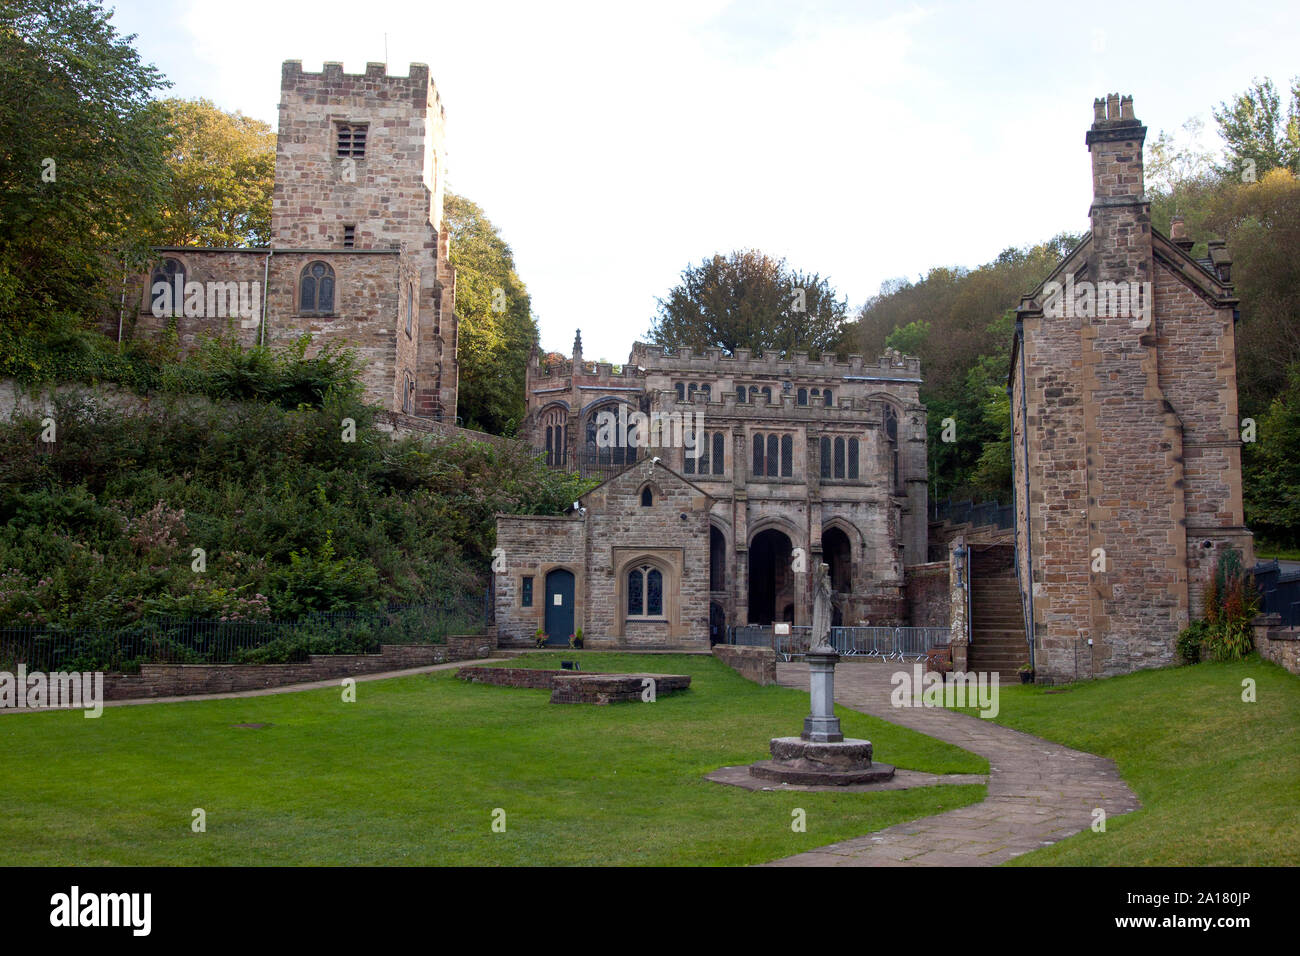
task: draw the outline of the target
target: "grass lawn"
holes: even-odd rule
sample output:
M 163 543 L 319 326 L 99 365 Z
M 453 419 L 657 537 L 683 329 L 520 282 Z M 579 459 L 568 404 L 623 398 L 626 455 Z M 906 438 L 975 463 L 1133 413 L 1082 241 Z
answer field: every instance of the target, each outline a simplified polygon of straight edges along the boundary
M 1300 678 L 1254 656 L 1242 663 L 1210 663 L 1148 671 L 1060 687 L 1002 687 L 997 722 L 1084 751 L 1112 758 L 1144 809 L 1108 819 L 1105 834 L 1089 830 L 1011 861 L 1011 865 L 1300 865 Z M 1242 702 L 1243 679 L 1256 681 L 1256 703 Z
M 528 666 L 553 666 L 561 657 L 581 659 L 584 671 L 642 671 L 691 674 L 692 688 L 648 704 L 550 705 L 547 692 L 469 684 L 446 672 L 358 684 L 356 703 L 342 703 L 339 689 L 240 699 L 106 708 L 101 718 L 89 721 L 79 711 L 0 716 L 0 844 L 7 864 L 151 865 L 442 864 L 742 864 L 766 861 L 984 799 L 985 786 L 944 786 L 864 794 L 753 792 L 706 782 L 704 772 L 766 757 L 769 737 L 796 733 L 808 711 L 807 693 L 753 685 L 708 656 L 565 653 L 526 656 Z M 947 744 L 842 708 L 844 734 L 872 739 L 881 760 L 906 768 L 941 773 L 987 773 L 987 761 Z M 806 810 L 807 833 L 791 832 L 791 810 Z M 506 810 L 506 833 L 491 832 L 493 808 Z M 206 811 L 206 833 L 191 832 L 191 810 Z M 235 729 L 241 723 L 270 723 L 265 729 Z

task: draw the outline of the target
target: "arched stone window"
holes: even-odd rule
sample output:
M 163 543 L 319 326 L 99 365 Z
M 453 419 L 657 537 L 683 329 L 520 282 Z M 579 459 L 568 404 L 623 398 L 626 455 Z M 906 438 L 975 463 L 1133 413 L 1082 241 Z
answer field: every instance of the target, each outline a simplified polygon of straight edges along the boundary
M 685 401 L 686 396 L 684 383 L 679 382 L 675 384 L 675 389 L 677 397 L 677 401 L 681 402 Z
M 745 386 L 737 386 L 736 390 L 737 400 L 738 403 L 745 403 L 747 400 L 747 392 Z
M 857 480 L 859 477 L 859 451 L 860 443 L 858 438 L 850 438 L 848 442 L 848 455 L 847 464 L 848 468 L 847 475 L 850 480 Z
M 407 414 L 413 414 L 414 406 L 414 393 L 415 389 L 413 379 L 409 371 L 404 373 L 402 405 L 402 411 Z
M 792 440 L 792 436 L 788 434 L 781 436 L 781 475 L 784 477 L 792 477 L 792 472 L 793 451 Z
M 832 474 L 831 469 L 832 465 L 831 450 L 832 446 L 830 437 L 822 437 L 819 444 L 820 472 L 820 476 L 825 479 L 830 479 Z
M 716 475 L 722 475 L 724 470 L 725 438 L 723 432 L 715 432 L 712 436 L 712 473 Z
M 543 412 L 542 423 L 545 437 L 546 459 L 548 465 L 554 467 L 564 467 L 567 463 L 567 412 L 563 407 L 554 406 Z
M 897 411 L 891 404 L 884 404 L 883 422 L 885 427 L 886 438 L 891 442 L 892 467 L 891 471 L 892 491 L 897 492 L 899 485 L 898 419 Z
M 318 260 L 307 264 L 302 271 L 300 281 L 299 314 L 329 315 L 334 313 L 335 295 L 335 283 L 334 270 L 327 263 Z
M 626 444 L 616 444 L 612 447 L 598 447 L 599 416 L 604 413 L 613 414 L 617 419 L 618 407 L 617 402 L 608 402 L 593 409 L 588 413 L 585 424 L 585 455 L 587 464 L 620 465 L 632 463 L 637 460 L 637 447 Z M 619 438 L 616 427 L 605 432 L 617 442 Z M 646 436 L 642 434 L 643 441 Z
M 832 391 L 829 389 L 825 389 L 823 393 L 823 398 L 825 407 L 832 407 L 833 401 Z
M 406 333 L 408 337 L 412 337 L 413 319 L 414 289 L 414 285 L 408 285 L 406 307 Z
M 834 440 L 834 477 L 838 479 L 845 479 L 845 439 L 837 436 Z
M 802 387 L 797 390 L 797 404 L 800 406 L 806 406 L 808 403 L 808 388 Z
M 663 573 L 657 568 L 649 564 L 631 568 L 627 573 L 627 618 L 661 618 L 664 613 L 664 600 Z
M 640 496 L 640 503 L 642 507 L 653 507 L 653 490 L 648 486 L 644 487 L 642 490 Z
M 159 316 L 183 316 L 184 286 L 186 275 L 185 267 L 178 258 L 166 257 L 151 271 L 148 301 L 150 311 Z M 158 286 L 159 282 L 165 284 L 167 288 L 165 292 Z

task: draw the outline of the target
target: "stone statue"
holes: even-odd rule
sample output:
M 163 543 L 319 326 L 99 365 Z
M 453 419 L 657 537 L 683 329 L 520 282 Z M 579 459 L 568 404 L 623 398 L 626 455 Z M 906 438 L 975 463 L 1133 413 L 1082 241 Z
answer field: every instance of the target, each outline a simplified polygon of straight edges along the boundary
M 835 653 L 830 637 L 832 614 L 832 592 L 828 565 L 820 562 L 815 573 L 814 586 L 812 624 L 809 647 L 809 653 Z

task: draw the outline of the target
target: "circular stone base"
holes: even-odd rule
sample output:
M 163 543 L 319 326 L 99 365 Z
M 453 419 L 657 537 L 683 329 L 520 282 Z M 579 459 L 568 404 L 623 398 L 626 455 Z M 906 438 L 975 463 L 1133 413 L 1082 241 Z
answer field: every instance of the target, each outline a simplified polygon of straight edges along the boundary
M 873 764 L 864 769 L 843 771 L 801 769 L 769 760 L 749 765 L 749 775 L 761 779 L 802 786 L 848 786 L 881 782 L 893 777 L 895 768 L 889 765 Z
M 771 739 L 770 748 L 773 759 L 750 765 L 750 774 L 761 779 L 811 786 L 821 785 L 842 786 L 876 782 L 888 779 L 894 775 L 894 767 L 872 763 L 872 745 L 869 741 L 850 738 L 835 742 L 816 742 L 797 737 L 784 737 Z
M 798 765 L 810 769 L 820 769 L 836 771 L 860 770 L 871 766 L 873 753 L 872 744 L 867 740 L 848 738 L 837 741 L 817 742 L 794 736 L 773 738 L 770 742 L 770 751 L 773 761 L 784 764 Z

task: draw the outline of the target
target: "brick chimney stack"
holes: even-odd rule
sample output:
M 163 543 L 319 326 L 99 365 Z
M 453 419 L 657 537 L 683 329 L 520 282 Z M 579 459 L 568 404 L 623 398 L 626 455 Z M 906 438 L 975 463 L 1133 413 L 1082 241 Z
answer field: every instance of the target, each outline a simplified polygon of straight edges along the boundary
M 1142 150 L 1147 129 L 1134 116 L 1132 97 L 1110 94 L 1104 99 L 1094 99 L 1094 122 L 1085 139 L 1092 158 L 1094 197 L 1090 210 L 1094 245 L 1098 252 L 1092 277 L 1094 281 L 1149 281 L 1152 277 L 1150 207 L 1145 198 Z

